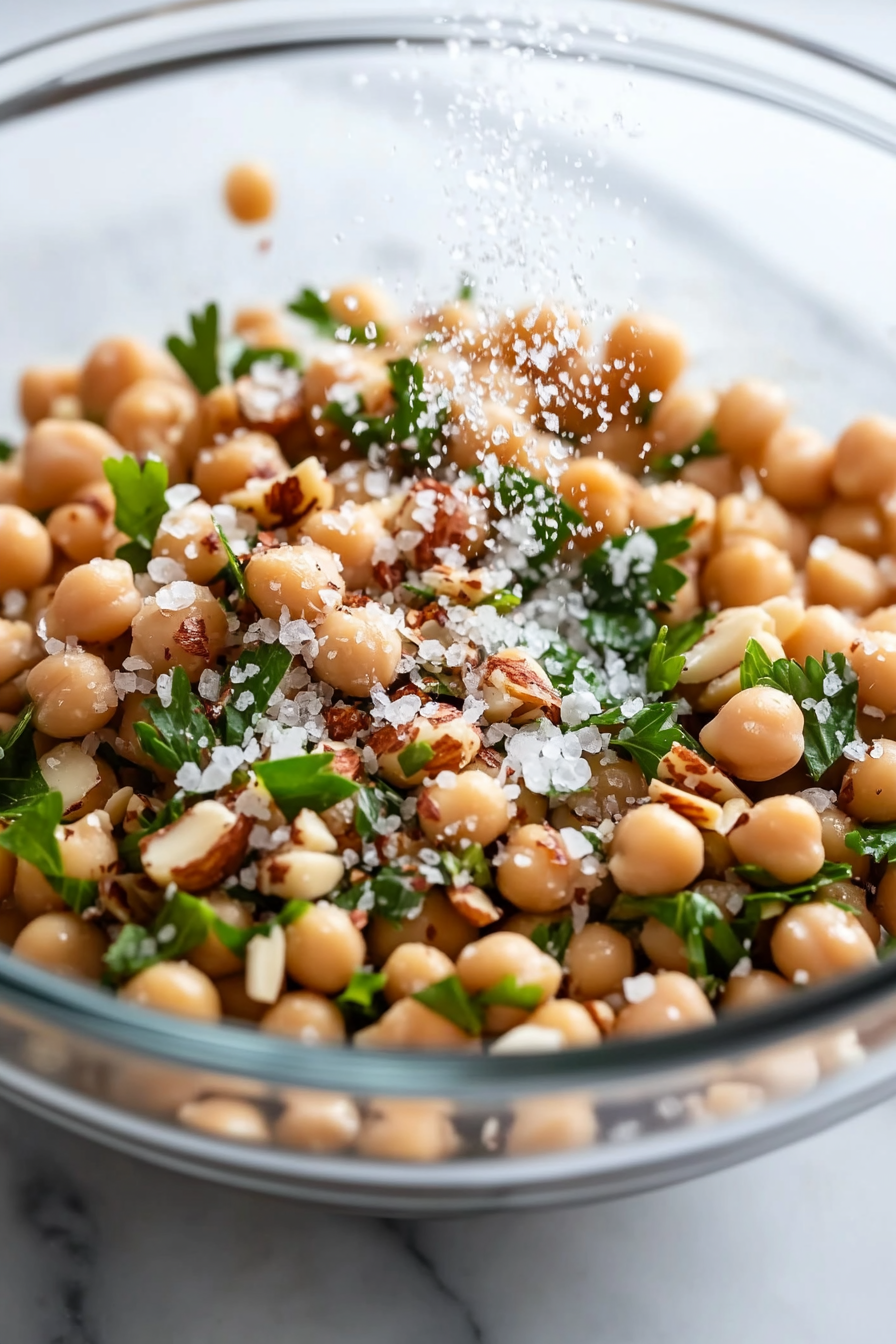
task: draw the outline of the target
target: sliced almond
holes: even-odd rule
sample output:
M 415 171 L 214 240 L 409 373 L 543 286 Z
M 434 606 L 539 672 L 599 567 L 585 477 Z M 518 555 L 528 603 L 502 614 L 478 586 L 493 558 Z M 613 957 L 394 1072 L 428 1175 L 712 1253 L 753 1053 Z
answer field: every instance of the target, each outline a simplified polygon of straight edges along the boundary
M 315 900 L 327 895 L 341 882 L 344 874 L 344 863 L 335 854 L 306 849 L 291 845 L 265 856 L 260 862 L 258 870 L 258 890 L 265 895 L 273 895 L 285 899 Z
M 113 793 L 106 803 L 104 809 L 109 817 L 113 827 L 119 826 L 123 823 L 130 800 L 134 792 L 133 787 L 125 786 Z
M 144 872 L 158 885 L 163 887 L 172 881 L 188 892 L 202 891 L 218 884 L 237 871 L 245 855 L 252 823 L 251 818 L 235 814 L 222 804 L 213 800 L 204 800 L 197 803 L 175 822 L 150 835 L 139 843 Z
M 286 940 L 283 928 L 276 924 L 268 934 L 257 935 L 248 942 L 246 953 L 245 984 L 247 997 L 256 1002 L 267 1004 L 276 1003 L 282 991 L 286 968 Z
M 144 829 L 143 820 L 150 820 L 163 806 L 162 802 L 142 793 L 133 792 L 127 803 L 121 824 L 126 834 L 131 834 L 139 832 Z
M 722 836 L 730 833 L 745 814 L 751 809 L 752 803 L 747 798 L 734 798 L 726 801 L 722 807 L 719 825 L 715 828 Z
M 509 648 L 490 656 L 483 666 L 480 688 L 486 703 L 485 719 L 490 723 L 503 722 L 519 725 L 544 715 L 555 723 L 559 723 L 561 699 L 541 665 L 525 649 Z
M 309 809 L 301 809 L 293 821 L 291 828 L 291 838 L 294 844 L 301 848 L 327 854 L 335 854 L 338 849 L 337 841 L 319 814 Z
M 448 888 L 448 897 L 455 910 L 469 923 L 475 927 L 484 927 L 500 919 L 502 912 L 482 889 L 474 885 Z
M 263 528 L 290 527 L 299 522 L 313 510 L 330 508 L 334 498 L 334 491 L 319 460 L 315 457 L 308 457 L 288 472 L 274 478 L 251 478 L 242 488 L 227 494 L 224 498 L 225 502 L 254 517 Z
M 714 678 L 704 687 L 696 701 L 696 707 L 700 712 L 715 713 L 741 690 L 740 664 L 720 676 Z
M 615 1026 L 616 1014 L 612 1006 L 604 1000 L 600 999 L 584 1000 L 583 1005 L 593 1020 L 598 1026 L 603 1034 L 610 1034 Z
M 676 742 L 658 764 L 657 772 L 659 779 L 672 784 L 683 790 L 714 801 L 721 805 L 730 799 L 740 799 L 750 803 L 747 795 L 716 765 L 705 760 L 690 749 Z
M 72 741 L 59 742 L 39 759 L 39 768 L 48 788 L 62 793 L 64 821 L 73 817 L 86 797 L 102 780 L 94 759 L 82 750 L 79 744 Z
M 653 779 L 649 785 L 648 792 L 652 802 L 663 803 L 701 829 L 717 831 L 722 818 L 722 809 L 716 802 L 685 791 L 658 779 Z
M 726 609 L 713 620 L 702 637 L 687 654 L 680 681 L 684 685 L 706 683 L 727 672 L 742 662 L 748 641 L 764 631 L 773 633 L 775 628 L 773 616 L 759 605 Z

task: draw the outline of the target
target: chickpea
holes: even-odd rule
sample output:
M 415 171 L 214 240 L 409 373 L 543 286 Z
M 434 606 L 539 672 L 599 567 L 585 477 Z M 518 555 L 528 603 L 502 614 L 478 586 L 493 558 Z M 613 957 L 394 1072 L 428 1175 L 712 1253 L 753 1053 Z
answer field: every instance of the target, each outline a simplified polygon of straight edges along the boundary
M 181 666 L 191 682 L 197 681 L 206 667 L 215 663 L 225 648 L 228 633 L 226 615 L 208 588 L 182 581 L 160 589 L 154 597 L 146 599 L 133 619 L 130 655 L 148 663 L 154 676 Z
M 475 399 L 455 395 L 450 406 L 450 459 L 462 469 L 473 469 L 488 455 L 494 455 L 504 465 L 521 465 L 543 480 L 544 474 L 527 463 L 537 440 L 530 416 L 522 414 L 517 409 L 487 397 Z
M 78 395 L 80 371 L 73 365 L 30 367 L 24 371 L 19 381 L 19 405 L 22 416 L 30 426 L 42 420 L 53 416 L 56 403 L 71 403 Z
M 171 380 L 152 378 L 139 380 L 120 393 L 109 409 L 106 421 L 107 430 L 127 451 L 142 458 L 151 452 L 158 454 L 161 447 L 177 447 L 186 427 L 197 412 L 197 398 L 192 389 Z
M 528 1020 L 528 1024 L 561 1032 L 566 1047 L 581 1048 L 593 1047 L 601 1043 L 601 1031 L 588 1011 L 579 1003 L 571 999 L 550 999 L 540 1005 L 531 1015 Z
M 821 820 L 815 808 L 803 798 L 785 794 L 763 799 L 743 816 L 727 837 L 739 863 L 759 865 L 784 883 L 795 884 L 807 880 L 818 872 L 825 860 Z
M 103 959 L 108 944 L 105 935 L 96 925 L 85 922 L 79 915 L 69 911 L 56 911 L 39 915 L 20 932 L 13 945 L 13 954 L 56 973 L 80 976 L 99 981 L 104 970 Z
M 878 823 L 896 820 L 896 742 L 878 738 L 864 759 L 852 762 L 845 775 L 840 789 L 839 806 L 851 816 L 863 823 Z
M 24 509 L 12 504 L 0 504 L 0 594 L 13 590 L 30 591 L 46 581 L 50 573 L 53 556 L 50 537 L 44 525 Z
M 190 1101 L 180 1107 L 177 1114 L 178 1121 L 186 1127 L 214 1137 L 236 1142 L 253 1143 L 266 1143 L 270 1141 L 270 1129 L 262 1112 L 250 1102 L 228 1097 L 207 1097 L 200 1100 Z
M 874 505 L 867 503 L 838 501 L 827 506 L 818 517 L 814 527 L 819 535 L 833 538 L 844 547 L 874 558 L 879 557 L 890 549 L 883 512 Z
M 239 972 L 243 969 L 243 960 L 224 945 L 214 931 L 210 930 L 205 939 L 188 954 L 187 960 L 214 981 Z M 253 923 L 247 905 L 222 893 L 208 895 L 204 901 L 224 923 L 234 928 L 244 930 Z
M 855 638 L 856 630 L 854 623 L 832 606 L 820 605 L 807 607 L 803 620 L 793 632 L 782 637 L 786 656 L 804 665 L 809 656 L 820 662 L 824 652 L 846 652 Z
M 666 805 L 652 803 L 625 814 L 616 826 L 610 849 L 609 865 L 610 871 L 620 890 L 638 896 L 645 896 L 679 891 L 689 886 L 700 874 L 704 861 L 703 839 L 697 827 Z
M 716 500 L 709 492 L 679 480 L 648 486 L 636 494 L 633 510 L 633 521 L 638 527 L 655 528 L 693 516 L 694 522 L 687 534 L 690 548 L 688 558 L 702 557 L 709 551 L 716 517 Z
M 610 333 L 603 352 L 605 375 L 610 391 L 608 401 L 616 411 L 630 398 L 640 399 L 656 391 L 665 392 L 681 374 L 687 362 L 687 355 L 682 336 L 676 327 L 665 319 L 657 316 L 639 313 L 626 315 L 619 319 Z
M 875 917 L 891 937 L 896 935 L 896 864 L 888 863 L 878 885 L 875 902 L 872 908 Z
M 390 1004 L 411 996 L 430 986 L 450 977 L 456 972 L 453 961 L 436 947 L 423 943 L 403 943 L 394 949 L 386 960 L 382 969 L 387 978 L 384 989 L 385 997 Z
M 333 552 L 341 561 L 343 582 L 348 590 L 362 590 L 374 584 L 373 556 L 377 546 L 385 537 L 386 533 L 379 513 L 375 507 L 368 505 L 335 511 L 317 510 L 301 523 L 301 531 L 315 543 Z
M 877 959 L 874 945 L 857 918 L 834 905 L 823 902 L 812 902 L 790 908 L 776 923 L 771 940 L 771 952 L 776 966 L 789 980 L 801 983 L 815 983 L 875 964 Z
M 850 863 L 855 878 L 866 879 L 870 871 L 870 859 L 866 856 L 860 856 L 846 845 L 846 837 L 855 827 L 855 821 L 839 808 L 831 807 L 820 813 L 825 859 L 838 863 Z
M 370 955 L 375 965 L 382 966 L 397 947 L 411 943 L 422 943 L 438 949 L 454 962 L 462 949 L 477 938 L 477 932 L 455 909 L 446 896 L 439 892 L 431 891 L 423 897 L 420 912 L 397 926 L 380 916 L 373 916 L 367 930 Z
M 542 990 L 542 1002 L 556 995 L 562 980 L 562 969 L 553 957 L 543 952 L 529 939 L 520 934 L 505 932 L 496 932 L 483 937 L 465 947 L 457 958 L 457 974 L 468 993 L 474 994 L 490 988 L 508 975 L 514 976 L 519 985 L 539 985 Z
M 337 994 L 346 987 L 353 973 L 361 968 L 366 960 L 364 938 L 352 922 L 348 912 L 325 901 L 319 901 L 300 918 L 286 928 L 286 962 L 289 975 L 305 988 L 324 994 Z
M 246 584 L 249 597 L 264 616 L 278 619 L 285 608 L 291 619 L 318 620 L 344 597 L 345 589 L 338 562 L 329 550 L 313 544 L 298 546 L 285 546 L 255 553 L 251 558 L 246 569 Z
M 108 557 L 110 553 L 125 538 L 116 531 L 114 523 L 115 504 L 111 489 L 97 482 L 78 491 L 75 499 L 54 509 L 49 515 L 46 525 L 51 540 L 67 559 L 79 563 L 85 563 L 97 557 Z
M 845 430 L 836 444 L 833 483 L 837 493 L 846 499 L 876 501 L 884 494 L 896 487 L 896 420 L 880 416 L 872 416 L 857 421 Z
M 28 507 L 35 512 L 54 508 L 69 501 L 80 488 L 104 480 L 103 463 L 107 458 L 119 458 L 123 455 L 120 446 L 105 430 L 90 422 L 49 419 L 40 422 L 28 432 L 21 451 L 21 459 L 25 497 Z
M 83 736 L 102 727 L 111 720 L 117 709 L 118 699 L 110 673 L 101 659 L 92 653 L 73 650 L 49 656 L 35 666 L 28 674 L 26 685 L 28 694 L 34 703 L 34 724 L 38 730 L 59 739 Z
M 261 1030 L 298 1040 L 305 1045 L 338 1044 L 345 1040 L 345 1024 L 341 1012 L 333 1002 L 320 994 L 303 991 L 285 993 L 272 1008 L 268 1009 L 261 1020 Z
M 385 1098 L 371 1102 L 361 1127 L 357 1142 L 357 1150 L 362 1156 L 391 1160 L 425 1162 L 443 1161 L 454 1155 L 460 1144 L 451 1121 L 451 1109 L 448 1103 L 428 1100 Z
M 740 779 L 758 781 L 773 780 L 798 764 L 804 751 L 802 712 L 791 696 L 772 688 L 758 686 L 738 692 L 700 732 L 701 744 L 719 764 Z
M 70 635 L 85 643 L 104 642 L 115 639 L 129 630 L 133 619 L 143 602 L 135 586 L 132 568 L 125 560 L 95 559 L 70 571 L 62 578 L 56 589 L 46 615 L 47 632 L 50 637 L 65 641 Z
M 611 462 L 597 457 L 584 457 L 571 461 L 561 473 L 557 488 L 560 494 L 583 518 L 583 524 L 576 536 L 577 545 L 587 552 L 595 550 L 609 537 L 621 535 L 632 523 L 632 490 L 630 478 Z
M 117 397 L 128 387 L 142 379 L 161 378 L 183 384 L 184 376 L 180 368 L 167 352 L 155 349 L 137 340 L 126 338 L 111 338 L 101 342 L 91 352 L 80 374 L 79 394 L 87 416 L 102 420 Z
M 357 1106 L 351 1098 L 344 1094 L 291 1089 L 286 1097 L 283 1111 L 275 1123 L 274 1134 L 276 1142 L 284 1146 L 317 1153 L 330 1153 L 342 1151 L 352 1146 L 358 1137 L 361 1121 Z
M 94 812 L 69 825 L 57 827 L 55 835 L 60 847 L 64 875 L 71 878 L 96 881 L 116 870 L 118 858 L 117 847 L 112 837 L 111 823 L 105 813 Z M 19 859 L 15 871 L 14 893 L 17 905 L 29 920 L 45 912 L 63 910 L 65 904 L 38 869 L 23 859 Z
M 558 832 L 545 825 L 532 824 L 519 827 L 509 835 L 504 856 L 497 870 L 496 883 L 501 894 L 519 909 L 532 912 L 549 912 L 572 903 L 580 870 L 579 862 L 570 858 Z
M 750 379 L 734 385 L 721 397 L 714 422 L 718 446 L 742 465 L 759 466 L 769 441 L 782 424 L 787 415 L 788 405 L 784 392 L 772 383 L 758 379 Z
M 487 846 L 507 831 L 510 821 L 510 807 L 502 786 L 481 771 L 470 770 L 455 776 L 451 787 L 435 784 L 423 789 L 418 802 L 418 814 L 422 831 L 432 843 L 453 845 L 466 840 Z
M 528 1097 L 514 1104 L 513 1117 L 507 1136 L 506 1147 L 507 1155 L 518 1155 L 569 1150 L 589 1146 L 598 1139 L 598 1124 L 592 1103 L 587 1096 L 579 1094 Z
M 158 963 L 139 972 L 119 990 L 119 997 L 154 1010 L 200 1020 L 215 1021 L 220 1018 L 222 1010 L 221 1000 L 213 981 L 200 970 L 184 961 L 168 961 Z
M 373 603 L 357 608 L 337 608 L 326 615 L 315 630 L 320 649 L 313 662 L 314 671 L 319 678 L 344 694 L 352 696 L 367 696 L 375 685 L 389 687 L 396 678 L 401 657 L 401 640 L 383 608 Z
M 788 550 L 791 537 L 791 520 L 786 510 L 769 496 L 761 496 L 757 499 L 749 498 L 740 492 L 724 496 L 717 503 L 714 543 L 717 550 L 731 545 L 739 544 L 748 539 L 755 538 L 768 542 L 782 550 Z
M 666 971 L 688 972 L 689 962 L 684 941 L 675 931 L 651 915 L 645 923 L 641 931 L 640 938 L 641 949 L 653 967 Z
M 33 629 L 27 621 L 0 619 L 0 685 L 7 683 L 31 666 L 38 655 L 36 642 Z
M 413 998 L 407 997 L 395 1002 L 377 1022 L 355 1033 L 353 1043 L 357 1049 L 396 1049 L 453 1050 L 469 1048 L 472 1038 L 452 1022 Z
M 576 1000 L 587 1001 L 621 991 L 622 981 L 634 973 L 634 952 L 629 939 L 619 931 L 606 924 L 592 923 L 572 935 L 566 957 L 566 964 L 569 972 L 570 994 Z
M 820 553 L 809 553 L 805 568 L 807 597 L 812 604 L 828 603 L 836 607 L 848 608 L 863 616 L 885 601 L 887 586 L 874 561 L 867 556 L 838 544 Z
M 255 478 L 272 479 L 288 473 L 289 467 L 276 440 L 265 433 L 238 431 L 233 437 L 213 447 L 204 447 L 199 450 L 193 465 L 193 481 L 209 505 L 219 504 L 225 496 L 244 487 L 249 480 Z
M 865 891 L 854 883 L 841 881 L 827 884 L 818 889 L 818 899 L 822 901 L 833 902 L 849 906 L 876 948 L 880 942 L 881 926 L 876 916 L 868 907 Z
M 860 702 L 864 705 L 871 705 L 889 715 L 896 713 L 896 635 L 883 631 L 860 632 L 848 647 L 848 658 L 858 677 Z
M 11 948 L 28 922 L 14 900 L 10 896 L 0 900 L 0 944 Z M 7 858 L 15 862 L 15 857 L 4 851 Z M 4 861 L 0 860 L 0 868 Z
M 686 464 L 679 475 L 679 480 L 703 488 L 718 501 L 740 489 L 740 473 L 732 459 L 724 455 L 713 457 L 698 458 Z
M 744 975 L 732 976 L 726 983 L 722 997 L 722 1008 L 724 1012 L 737 1012 L 766 1006 L 790 991 L 791 987 L 788 981 L 774 972 L 758 969 L 751 969 Z
M 809 428 L 781 426 L 768 439 L 762 461 L 762 475 L 764 490 L 786 507 L 803 510 L 822 507 L 830 497 L 835 450 L 818 431 Z
M 647 783 L 644 775 L 637 763 L 620 758 L 613 762 L 594 765 L 590 793 L 601 819 L 617 820 L 621 816 L 647 797 Z
M 655 976 L 652 994 L 639 1002 L 626 1004 L 617 1016 L 614 1034 L 623 1036 L 650 1035 L 698 1027 L 710 1024 L 715 1020 L 711 1004 L 698 984 L 688 976 L 676 971 L 667 971 Z
M 714 392 L 707 390 L 691 390 L 678 388 L 666 393 L 654 409 L 649 423 L 650 439 L 655 452 L 664 455 L 677 454 L 694 445 L 711 425 L 718 405 L 718 397 Z
M 258 163 L 247 162 L 234 165 L 227 174 L 224 187 L 225 202 L 230 213 L 234 219 L 243 224 L 254 224 L 267 220 L 274 211 L 276 204 L 276 188 L 273 176 L 267 167 Z
M 246 990 L 245 973 L 242 969 L 240 973 L 224 977 L 214 983 L 221 999 L 223 1014 L 226 1017 L 258 1024 L 268 1011 L 268 1005 L 249 998 Z
M 733 543 L 710 558 L 704 568 L 701 578 L 701 588 L 705 601 L 718 603 L 723 607 L 746 605 L 757 605 L 770 598 L 790 593 L 795 577 L 794 567 L 788 555 L 767 541 L 754 537 Z
M 183 567 L 187 579 L 195 584 L 206 585 L 216 577 L 226 562 L 224 548 L 217 531 L 210 506 L 203 501 L 197 500 L 177 510 L 172 510 L 163 517 L 153 542 L 152 553 L 154 558 L 170 558 Z

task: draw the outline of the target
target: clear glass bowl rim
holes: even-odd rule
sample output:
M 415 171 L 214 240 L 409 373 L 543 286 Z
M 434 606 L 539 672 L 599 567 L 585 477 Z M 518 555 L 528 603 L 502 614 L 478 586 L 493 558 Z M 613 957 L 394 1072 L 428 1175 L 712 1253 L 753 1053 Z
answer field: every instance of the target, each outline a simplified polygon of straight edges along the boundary
M 896 990 L 896 958 L 862 974 L 795 994 L 746 1016 L 723 1018 L 711 1027 L 656 1038 L 610 1042 L 598 1048 L 531 1056 L 446 1055 L 307 1047 L 235 1025 L 212 1025 L 145 1011 L 94 988 L 51 974 L 6 954 L 0 956 L 0 1004 L 64 1031 L 83 1034 L 98 1042 L 189 1068 L 255 1077 L 268 1082 L 372 1094 L 447 1095 L 491 1099 L 500 1094 L 632 1082 L 649 1074 L 700 1069 L 702 1065 L 766 1048 L 868 1011 Z M 215 18 L 246 0 L 185 0 L 59 33 L 0 56 L 0 125 L 120 85 L 234 57 L 243 60 L 281 50 L 398 41 L 444 43 L 451 32 L 441 20 L 475 12 L 477 19 L 502 6 L 473 0 L 464 8 L 448 0 L 437 9 L 416 7 L 413 0 L 393 0 L 390 9 L 371 10 L 377 27 L 337 31 L 358 12 L 343 0 L 329 0 L 325 11 L 329 37 L 315 33 L 311 41 L 277 31 L 235 51 L 216 43 Z M 896 75 L 849 54 L 749 20 L 722 15 L 670 0 L 615 0 L 615 13 L 650 12 L 683 17 L 709 32 L 750 34 L 770 49 L 811 58 L 896 94 Z M 842 116 L 818 117 L 896 153 L 896 102 L 893 120 L 875 121 L 875 131 L 843 123 Z M 189 14 L 209 19 L 203 31 L 179 39 L 164 31 L 165 22 Z M 166 45 L 141 47 L 142 60 L 134 60 L 131 37 L 147 26 L 156 26 Z M 783 82 L 778 97 L 742 86 L 738 91 L 806 114 L 807 108 L 788 100 Z M 616 62 L 662 68 L 639 60 L 630 46 Z M 300 8 L 289 17 L 293 27 L 302 23 Z

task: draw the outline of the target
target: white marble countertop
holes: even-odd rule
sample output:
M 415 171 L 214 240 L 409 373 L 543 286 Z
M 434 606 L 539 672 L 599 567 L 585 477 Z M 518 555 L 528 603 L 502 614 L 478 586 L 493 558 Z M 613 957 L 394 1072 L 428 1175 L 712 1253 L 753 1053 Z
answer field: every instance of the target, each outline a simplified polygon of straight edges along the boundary
M 336 1341 L 400 1344 L 530 1344 L 555 1336 L 573 1344 L 697 1344 L 822 1343 L 865 1335 L 879 1338 L 892 1316 L 892 1254 L 896 1177 L 888 1160 L 896 1118 L 893 1102 L 816 1138 L 736 1169 L 672 1189 L 590 1208 L 420 1223 L 351 1218 L 206 1185 L 119 1157 L 0 1105 L 0 1340 L 5 1344 L 261 1344 L 332 1344 Z M 896 66 L 896 8 L 887 0 L 720 0 L 717 6 L 800 30 Z M 2 0 L 2 44 L 10 47 L 59 26 L 139 7 L 124 0 L 43 0 L 29 7 Z

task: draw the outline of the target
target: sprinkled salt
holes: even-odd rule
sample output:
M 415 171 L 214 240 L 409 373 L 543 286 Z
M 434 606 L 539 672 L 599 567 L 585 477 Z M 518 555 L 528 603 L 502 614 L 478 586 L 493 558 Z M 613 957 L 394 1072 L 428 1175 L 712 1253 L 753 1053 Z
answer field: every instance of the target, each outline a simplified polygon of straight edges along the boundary
M 192 484 L 183 483 L 170 486 L 165 492 L 165 500 L 170 510 L 179 510 L 202 496 L 199 487 Z
M 192 582 L 179 580 L 162 587 L 155 595 L 156 604 L 161 611 L 170 612 L 186 609 L 196 601 L 197 589 Z
M 649 972 L 643 972 L 637 975 L 623 978 L 622 985 L 623 994 L 627 1002 L 633 1004 L 644 1002 L 654 994 L 656 986 L 655 977 Z

